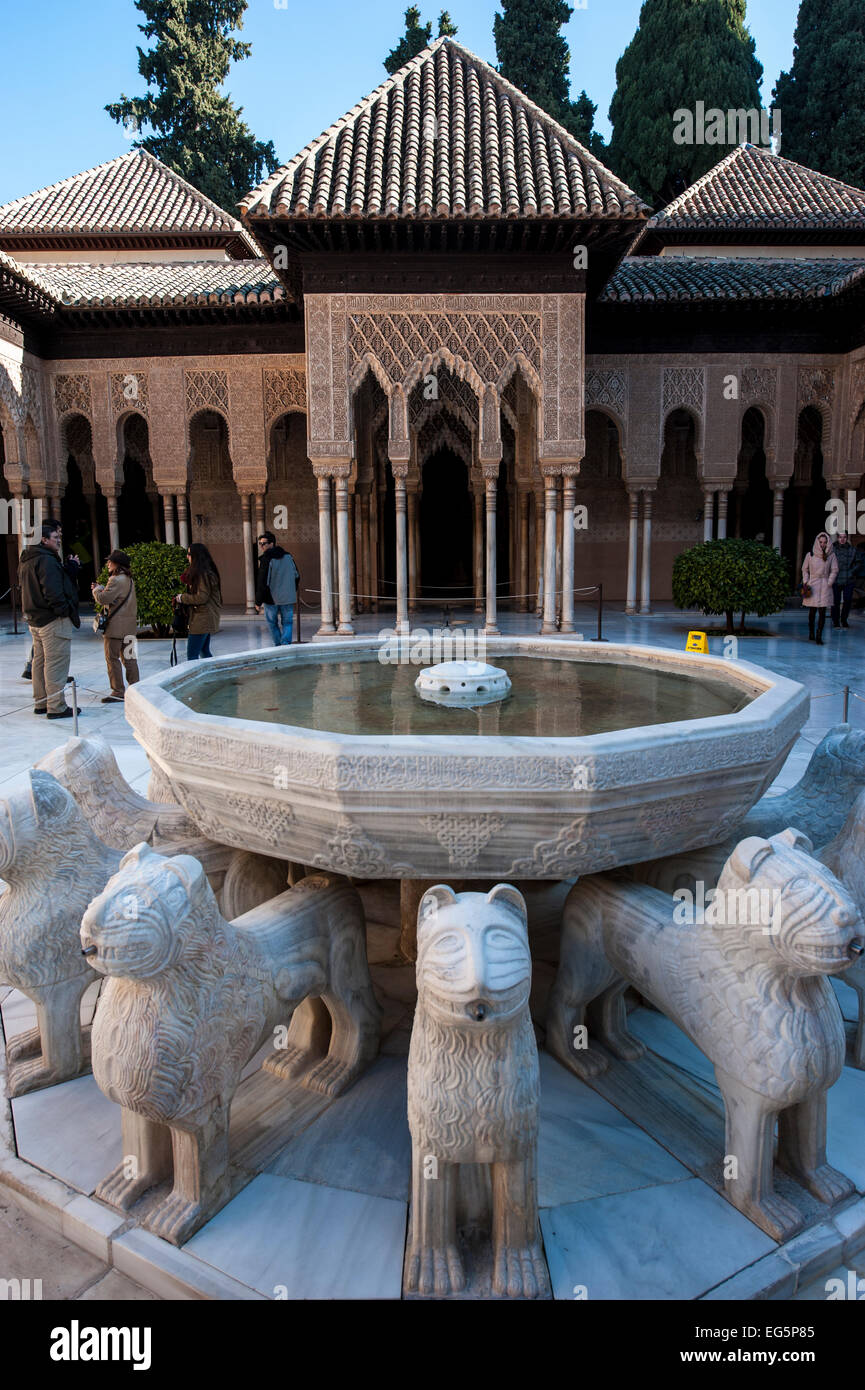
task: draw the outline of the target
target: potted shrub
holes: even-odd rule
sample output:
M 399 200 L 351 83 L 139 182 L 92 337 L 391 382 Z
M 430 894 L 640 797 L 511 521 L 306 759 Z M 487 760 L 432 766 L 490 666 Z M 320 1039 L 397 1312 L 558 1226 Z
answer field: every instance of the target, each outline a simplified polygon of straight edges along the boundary
M 676 606 L 683 609 L 694 608 L 707 615 L 723 614 L 726 619 L 726 633 L 734 633 L 734 613 L 741 613 L 740 632 L 744 633 L 746 613 L 764 617 L 783 609 L 790 590 L 790 576 L 787 562 L 778 551 L 759 541 L 729 538 L 703 542 L 678 555 L 673 566 L 673 596 Z
M 155 541 L 132 544 L 125 548 L 130 559 L 132 576 L 135 584 L 139 626 L 151 626 L 156 636 L 169 636 L 172 617 L 172 597 L 181 590 L 180 576 L 187 564 L 185 547 Z M 103 567 L 98 583 L 105 584 L 108 578 L 107 567 Z

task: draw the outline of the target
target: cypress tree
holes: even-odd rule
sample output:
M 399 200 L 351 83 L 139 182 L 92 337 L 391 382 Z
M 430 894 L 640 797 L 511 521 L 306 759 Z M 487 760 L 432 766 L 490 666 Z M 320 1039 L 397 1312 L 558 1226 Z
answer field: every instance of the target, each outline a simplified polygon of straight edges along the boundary
M 404 16 L 406 32 L 384 61 L 384 67 L 392 75 L 419 53 L 430 43 L 432 36 L 432 22 L 420 23 L 420 9 L 413 6 L 407 9 Z M 442 11 L 439 16 L 437 37 L 454 36 L 459 32 L 453 24 L 447 11 Z
M 707 143 L 675 143 L 676 110 L 696 111 L 697 101 L 702 101 L 706 110 L 761 110 L 762 66 L 755 57 L 755 43 L 745 24 L 745 0 L 643 0 L 637 31 L 616 66 L 617 87 L 608 113 L 614 129 L 609 147 L 609 162 L 618 175 L 654 206 L 665 204 L 730 152 L 728 147 Z
M 221 207 L 230 210 L 267 173 L 279 167 L 272 142 L 260 143 L 242 119 L 242 110 L 220 91 L 232 63 L 247 58 L 252 45 L 235 40 L 234 31 L 241 28 L 248 0 L 134 0 L 147 22 L 138 26 L 146 38 L 157 40 L 149 50 L 138 49 L 138 68 L 149 89 L 143 97 L 122 97 L 104 108 L 115 121 L 136 132 L 149 125 L 154 133 L 134 141 L 135 146 L 147 149 Z
M 577 101 L 571 101 L 569 75 L 570 53 L 568 45 L 560 30 L 571 18 L 574 8 L 563 0 L 502 0 L 502 13 L 494 16 L 494 36 L 498 61 L 498 71 L 581 142 L 599 155 L 604 143 L 599 134 L 593 130 L 593 120 L 597 107 L 583 90 Z
M 865 185 L 865 8 L 860 0 L 802 0 L 799 10 L 792 67 L 789 72 L 782 72 L 773 93 L 773 104 L 781 112 L 781 151 L 784 156 L 858 187 Z

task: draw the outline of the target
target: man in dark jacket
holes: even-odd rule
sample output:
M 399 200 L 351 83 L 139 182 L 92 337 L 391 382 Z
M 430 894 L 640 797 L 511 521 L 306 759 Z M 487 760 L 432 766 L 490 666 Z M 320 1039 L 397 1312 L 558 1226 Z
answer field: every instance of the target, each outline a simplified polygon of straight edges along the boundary
M 834 551 L 839 569 L 833 586 L 834 600 L 831 609 L 833 628 L 847 628 L 853 593 L 856 582 L 862 575 L 862 555 L 850 542 L 846 532 L 840 532 L 834 544 Z
M 19 581 L 21 586 L 23 615 L 29 626 L 33 643 L 32 680 L 35 714 L 47 714 L 48 719 L 72 717 L 74 711 L 66 705 L 64 691 L 71 659 L 71 640 L 74 630 L 80 627 L 77 587 L 62 564 L 62 533 L 60 523 L 54 520 L 43 523 L 41 544 L 24 548 L 20 558 Z
M 273 533 L 267 531 L 258 538 L 259 555 L 255 599 L 256 612 L 260 612 L 263 606 L 274 645 L 287 645 L 292 643 L 294 606 L 297 600 L 297 587 L 299 572 L 292 556 L 277 545 Z

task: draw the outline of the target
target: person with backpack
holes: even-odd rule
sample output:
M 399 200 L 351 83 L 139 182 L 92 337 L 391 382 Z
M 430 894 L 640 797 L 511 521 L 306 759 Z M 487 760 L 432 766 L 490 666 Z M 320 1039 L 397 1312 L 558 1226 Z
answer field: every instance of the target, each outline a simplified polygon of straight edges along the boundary
M 257 571 L 255 602 L 256 612 L 264 611 L 274 645 L 288 645 L 292 643 L 294 607 L 297 600 L 297 588 L 300 576 L 293 557 L 278 545 L 272 532 L 266 531 L 258 538 L 259 556 Z
M 103 610 L 104 623 L 100 626 L 103 636 L 105 657 L 111 692 L 102 698 L 102 703 L 123 702 L 125 697 L 123 674 L 124 669 L 128 686 L 140 680 L 137 656 L 137 603 L 129 556 L 123 551 L 115 550 L 107 557 L 108 581 L 104 586 L 97 583 L 90 585 L 94 600 Z
M 222 601 L 220 574 L 207 547 L 201 543 L 192 543 L 187 550 L 188 565 L 180 577 L 185 586 L 185 592 L 177 594 L 175 602 L 190 607 L 190 615 L 187 642 L 187 661 L 212 657 L 210 637 L 219 630 Z
M 21 553 L 19 569 L 22 611 L 30 630 L 32 642 L 32 685 L 35 714 L 52 719 L 72 717 L 75 712 L 66 702 L 64 693 L 71 660 L 71 641 L 74 631 L 80 627 L 78 591 L 62 562 L 62 528 L 57 520 L 42 523 L 40 544 L 26 547 Z

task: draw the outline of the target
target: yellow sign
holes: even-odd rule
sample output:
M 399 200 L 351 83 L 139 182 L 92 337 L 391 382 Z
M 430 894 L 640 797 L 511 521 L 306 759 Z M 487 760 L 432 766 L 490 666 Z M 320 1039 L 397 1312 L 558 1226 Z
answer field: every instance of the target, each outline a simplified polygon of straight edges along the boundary
M 708 654 L 709 651 L 707 637 L 705 632 L 693 631 L 689 632 L 686 644 L 686 651 L 693 652 L 698 652 Z

